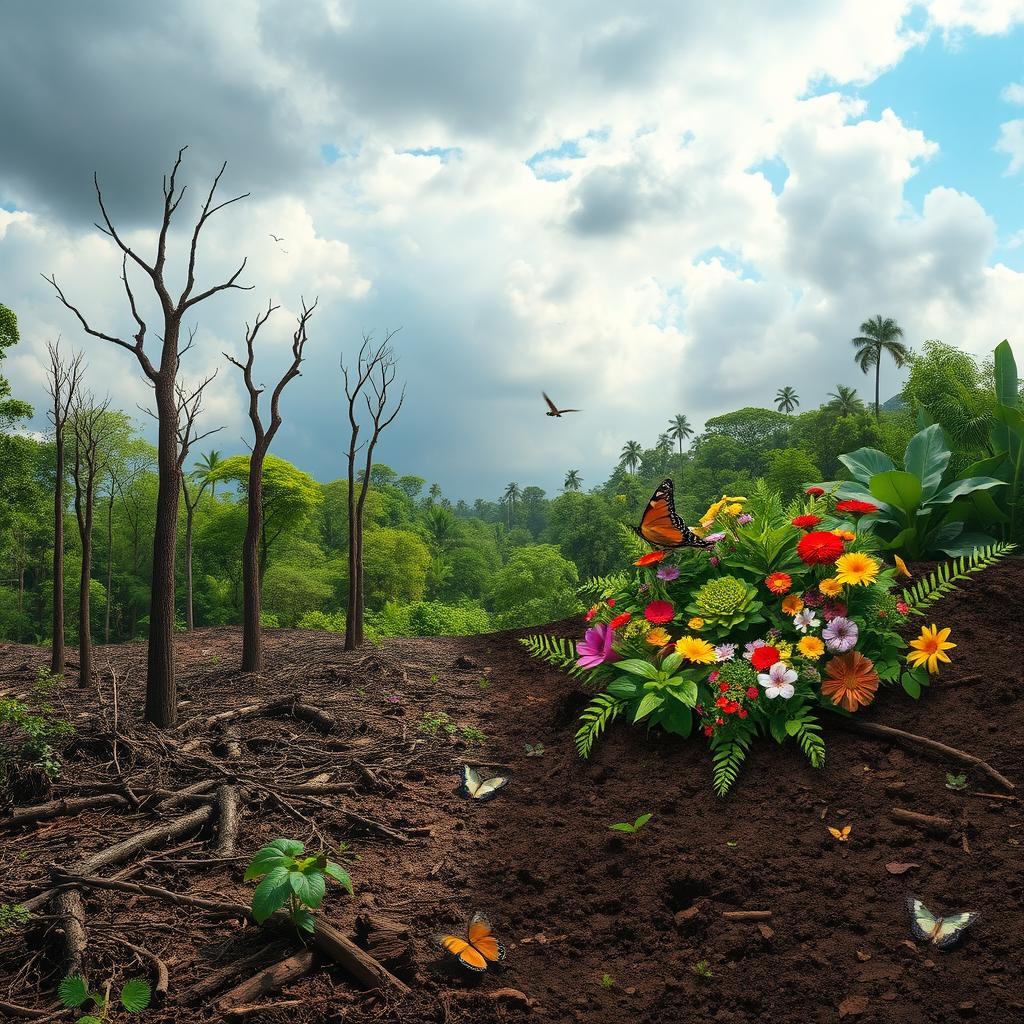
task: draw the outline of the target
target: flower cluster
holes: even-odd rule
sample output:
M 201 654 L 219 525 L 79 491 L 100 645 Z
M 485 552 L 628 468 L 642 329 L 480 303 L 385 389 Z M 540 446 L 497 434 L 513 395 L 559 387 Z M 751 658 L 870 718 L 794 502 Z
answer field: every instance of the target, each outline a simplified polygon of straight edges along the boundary
M 576 665 L 604 689 L 586 714 L 576 742 L 585 755 L 612 712 L 685 736 L 697 728 L 710 740 L 715 756 L 715 789 L 725 792 L 754 736 L 767 733 L 780 742 L 794 736 L 815 767 L 825 760 L 819 717 L 824 709 L 849 715 L 872 703 L 882 684 L 899 684 L 915 698 L 954 647 L 948 628 L 925 627 L 909 647 L 898 631 L 912 610 L 896 581 L 910 572 L 900 558 L 890 565 L 881 557 L 867 517 L 878 508 L 865 501 L 836 501 L 821 488 L 810 488 L 798 509 L 778 514 L 779 503 L 763 492 L 750 509 L 747 498 L 724 495 L 700 518 L 700 532 L 714 547 L 652 552 L 637 559 L 628 583 L 586 614 L 591 624 L 577 647 Z

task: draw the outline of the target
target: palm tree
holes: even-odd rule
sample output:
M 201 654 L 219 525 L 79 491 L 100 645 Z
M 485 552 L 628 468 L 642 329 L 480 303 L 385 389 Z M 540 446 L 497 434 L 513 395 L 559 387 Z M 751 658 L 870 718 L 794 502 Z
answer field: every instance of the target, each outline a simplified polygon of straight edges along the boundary
M 459 537 L 460 527 L 457 517 L 449 510 L 441 506 L 428 509 L 424 514 L 422 527 L 425 534 L 436 550 L 443 551 L 452 546 Z
M 577 491 L 581 490 L 582 478 L 578 470 L 571 470 L 566 473 L 563 489 L 567 491 Z
M 507 524 L 511 529 L 511 514 L 514 508 L 515 503 L 521 496 L 521 490 L 516 482 L 510 482 L 507 486 L 503 494 L 503 500 L 506 504 Z
M 641 462 L 641 458 L 643 450 L 640 444 L 635 441 L 629 441 L 625 444 L 619 459 L 627 468 L 629 472 L 634 473 Z
M 202 483 L 208 483 L 210 487 L 211 498 L 215 498 L 215 489 L 216 479 L 210 479 L 223 460 L 220 451 L 211 449 L 208 453 L 203 454 L 198 458 L 196 466 L 192 473 L 193 478 Z
M 442 496 L 442 491 L 439 485 L 435 481 L 430 487 L 428 491 L 428 497 L 427 504 L 432 507 Z
M 826 396 L 832 400 L 826 404 L 826 408 L 834 410 L 841 416 L 849 416 L 855 414 L 863 409 L 863 403 L 857 394 L 855 388 L 837 384 L 836 391 Z
M 794 387 L 786 386 L 778 390 L 775 399 L 777 409 L 781 412 L 788 414 L 792 413 L 793 409 L 799 406 L 799 399 Z
M 860 324 L 861 335 L 851 339 L 857 350 L 854 360 L 866 375 L 873 366 L 875 370 L 875 411 L 876 419 L 880 418 L 880 374 L 881 358 L 883 353 L 890 355 L 898 369 L 903 366 L 910 360 L 911 352 L 900 340 L 903 336 L 903 332 L 894 319 L 877 316 Z
M 670 421 L 668 435 L 670 438 L 677 441 L 679 446 L 679 454 L 682 455 L 682 441 L 692 436 L 694 432 L 685 414 L 678 414 Z

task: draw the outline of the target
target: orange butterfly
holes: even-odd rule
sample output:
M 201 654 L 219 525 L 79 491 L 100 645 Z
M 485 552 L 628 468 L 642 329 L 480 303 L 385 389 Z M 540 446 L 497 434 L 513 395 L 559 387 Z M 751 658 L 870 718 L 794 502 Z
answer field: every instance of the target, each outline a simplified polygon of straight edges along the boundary
M 838 841 L 844 842 L 848 841 L 852 830 L 851 825 L 846 825 L 840 830 L 828 825 L 828 832 Z
M 659 485 L 653 494 L 646 507 L 639 526 L 631 528 L 644 540 L 655 548 L 677 548 L 690 546 L 706 548 L 713 547 L 713 543 L 705 542 L 686 526 L 676 511 L 674 501 L 674 485 L 671 478 L 666 478 Z
M 437 943 L 463 966 L 471 970 L 481 972 L 486 970 L 489 963 L 499 962 L 505 959 L 506 952 L 504 947 L 493 937 L 491 925 L 481 913 L 475 913 L 469 922 L 466 939 L 448 934 L 439 934 L 434 937 Z

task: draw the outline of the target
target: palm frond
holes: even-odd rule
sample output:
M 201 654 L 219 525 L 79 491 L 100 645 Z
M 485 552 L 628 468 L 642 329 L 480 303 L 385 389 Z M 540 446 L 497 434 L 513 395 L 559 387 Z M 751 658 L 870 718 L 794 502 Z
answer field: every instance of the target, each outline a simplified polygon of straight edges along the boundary
M 605 600 L 611 597 L 625 587 L 628 582 L 628 575 L 623 571 L 602 576 L 594 576 L 582 582 L 576 589 L 576 595 L 585 600 Z
M 970 555 L 957 557 L 936 567 L 929 575 L 903 591 L 903 599 L 908 606 L 909 614 L 924 615 L 923 610 L 957 589 L 957 583 L 967 579 L 1005 557 L 1017 546 L 1010 543 L 998 542 L 974 550 Z
M 526 648 L 530 655 L 563 670 L 575 667 L 578 656 L 574 643 L 571 639 L 545 634 L 533 634 L 519 639 L 519 643 Z

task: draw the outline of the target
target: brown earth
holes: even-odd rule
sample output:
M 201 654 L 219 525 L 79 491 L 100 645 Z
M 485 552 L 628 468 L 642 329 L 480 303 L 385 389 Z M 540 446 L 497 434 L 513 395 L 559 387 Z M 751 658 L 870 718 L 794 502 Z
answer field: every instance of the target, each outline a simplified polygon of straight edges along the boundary
M 352 655 L 333 634 L 281 630 L 267 633 L 268 670 L 259 679 L 239 673 L 239 631 L 213 628 L 178 638 L 183 723 L 282 692 L 323 708 L 343 727 L 332 743 L 319 728 L 290 717 L 254 717 L 239 723 L 246 802 L 237 860 L 209 862 L 208 833 L 176 840 L 177 853 L 150 849 L 131 879 L 210 898 L 248 902 L 252 886 L 240 880 L 247 856 L 276 835 L 352 845 L 355 898 L 334 887 L 320 913 L 347 932 L 361 910 L 399 921 L 412 936 L 411 996 L 386 1000 L 362 993 L 338 967 L 324 967 L 263 999 L 248 1021 L 538 1022 L 833 1022 L 1004 1022 L 1024 1018 L 1019 966 L 1024 959 L 1022 829 L 1019 803 L 980 795 L 1001 790 L 981 772 L 967 770 L 968 790 L 948 790 L 945 774 L 962 768 L 933 756 L 835 728 L 827 730 L 827 767 L 815 772 L 793 744 L 757 743 L 727 799 L 713 797 L 706 746 L 615 724 L 586 763 L 576 756 L 571 740 L 585 697 L 567 677 L 527 657 L 513 632 L 473 638 L 401 639 Z M 927 618 L 953 627 L 954 662 L 918 703 L 888 690 L 864 718 L 924 734 L 980 756 L 1021 784 L 1024 701 L 1020 648 L 1024 627 L 1024 562 L 1013 559 L 978 576 Z M 216 760 L 222 753 L 215 733 L 186 726 L 160 757 L 155 733 L 139 724 L 145 647 L 137 644 L 98 650 L 99 688 L 80 690 L 70 675 L 54 702 L 81 720 L 56 796 L 85 795 L 115 784 L 140 798 L 211 777 L 209 766 L 180 752 L 180 741 L 198 739 L 193 752 Z M 94 983 L 148 973 L 120 938 L 157 953 L 170 968 L 169 999 L 141 1019 L 157 1023 L 230 1019 L 212 1004 L 183 1008 L 174 996 L 213 971 L 269 945 L 267 931 L 119 892 L 93 892 L 86 895 L 89 974 Z M 17 902 L 45 889 L 49 863 L 64 865 L 155 823 L 144 809 L 94 810 L 0 833 L 0 902 Z M 56 922 L 44 916 L 0 941 L 0 1001 L 54 1009 Z M 475 909 L 486 912 L 509 951 L 504 970 L 468 977 L 440 962 L 430 934 L 462 924 Z M 936 911 L 980 910 L 981 916 L 960 947 L 941 953 L 910 941 L 904 899 L 910 892 Z M 457 794 L 457 771 L 465 760 L 509 767 L 513 782 L 490 803 L 467 802 Z M 42 649 L 0 645 L 0 692 L 24 694 L 46 656 Z M 890 819 L 893 806 L 955 820 L 950 835 L 930 835 Z M 354 790 L 324 798 L 280 797 L 291 785 L 325 773 Z M 484 731 L 485 744 L 419 731 L 425 714 Z M 121 693 L 117 764 L 110 744 L 111 678 L 108 665 L 117 671 Z M 345 818 L 346 808 L 408 835 L 399 844 Z M 654 816 L 639 836 L 620 838 L 607 827 L 648 811 Z M 768 922 L 729 922 L 723 911 L 770 910 Z M 288 935 L 266 954 L 268 963 L 300 948 Z M 852 825 L 849 842 L 835 842 L 825 826 Z M 47 793 L 14 792 L 19 805 L 49 797 Z M 541 742 L 544 756 L 525 757 L 525 744 Z M 579 624 L 563 623 L 559 632 L 576 636 Z M 916 865 L 896 876 L 886 864 Z

